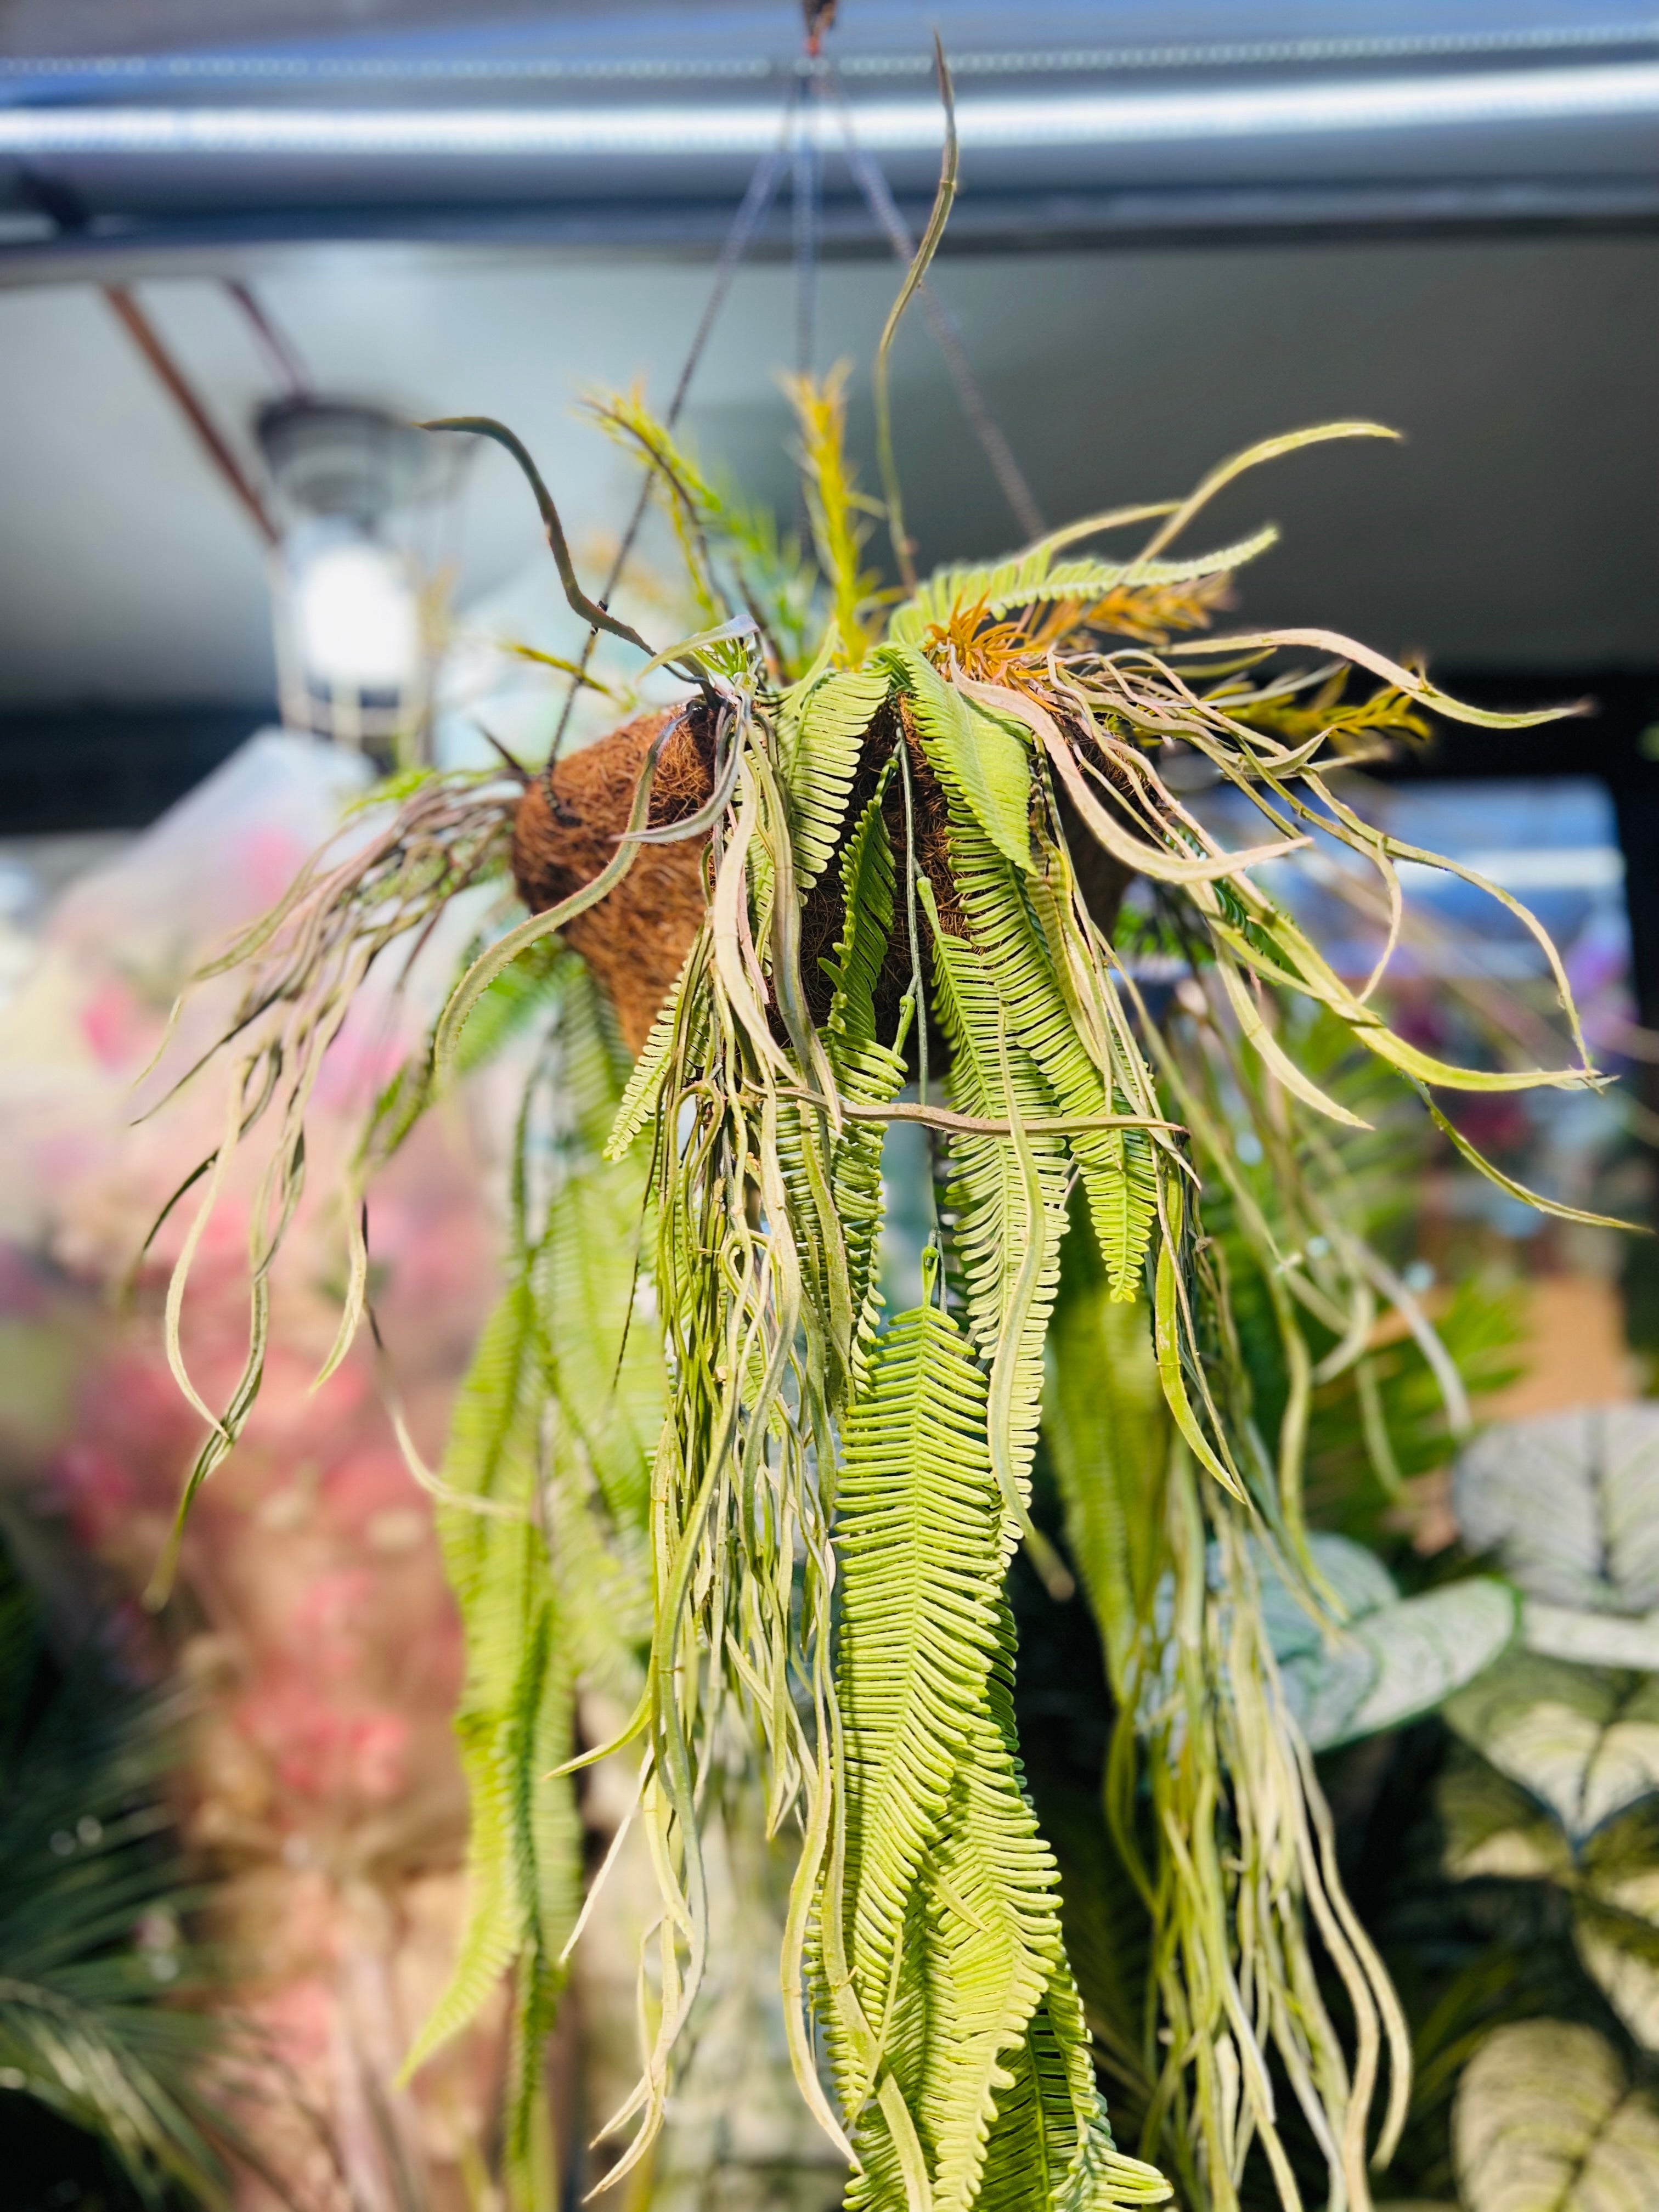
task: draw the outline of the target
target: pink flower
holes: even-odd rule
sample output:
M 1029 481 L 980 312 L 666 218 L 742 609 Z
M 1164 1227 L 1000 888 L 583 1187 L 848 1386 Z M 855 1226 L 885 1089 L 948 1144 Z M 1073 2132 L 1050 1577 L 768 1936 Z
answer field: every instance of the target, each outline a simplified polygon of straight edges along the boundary
M 47 1479 L 67 1515 L 77 1542 L 97 1552 L 118 1534 L 121 1526 L 143 1502 L 142 1488 L 131 1467 L 107 1445 L 83 1438 L 66 1445 L 51 1462 Z
M 111 1069 L 123 1069 L 140 1060 L 154 1033 L 154 1015 L 136 999 L 131 988 L 117 977 L 106 975 L 82 1003 L 79 1018 L 82 1032 L 102 1066 Z
M 305 1587 L 292 1613 L 285 1638 L 299 1662 L 334 1675 L 349 1672 L 357 1662 L 375 1586 L 374 1575 L 362 1568 L 340 1568 L 319 1573 Z
M 279 1680 L 261 1681 L 240 1703 L 236 1715 L 239 1729 L 271 1760 L 280 1785 L 294 1796 L 316 1802 L 355 1798 L 380 1802 L 397 1796 L 406 1782 L 411 1731 L 408 1719 L 390 1708 L 343 1699 L 329 1691 L 316 1689 L 291 1670 Z
M 411 1729 L 405 1717 L 388 1709 L 377 1709 L 362 1714 L 350 1726 L 351 1778 L 359 1795 L 374 1802 L 383 1802 L 398 1796 L 407 1778 Z
M 342 1457 L 325 1475 L 321 1488 L 331 1522 L 343 1534 L 362 1537 L 377 1515 L 423 1502 L 398 1451 L 377 1442 L 368 1443 Z

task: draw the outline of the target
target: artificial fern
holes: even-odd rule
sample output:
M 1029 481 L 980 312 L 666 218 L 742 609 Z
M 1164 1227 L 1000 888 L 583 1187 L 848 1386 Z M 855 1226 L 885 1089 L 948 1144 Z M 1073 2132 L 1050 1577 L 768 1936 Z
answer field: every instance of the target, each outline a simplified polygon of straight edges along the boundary
M 1450 1066 L 1395 1033 L 1255 877 L 1322 829 L 1397 888 L 1407 849 L 1357 815 L 1326 770 L 1427 709 L 1490 721 L 1370 650 L 1318 630 L 1191 640 L 1270 532 L 1189 561 L 1170 549 L 1210 496 L 1256 463 L 1362 423 L 1274 439 L 1221 466 L 1188 500 L 1091 518 L 987 568 L 943 569 L 894 606 L 863 561 L 875 514 L 844 453 L 845 377 L 792 384 L 820 573 L 817 653 L 782 648 L 767 625 L 789 581 L 754 571 L 778 534 L 716 527 L 723 498 L 635 399 L 609 409 L 673 505 L 701 628 L 660 654 L 578 589 L 552 497 L 529 471 L 574 607 L 695 687 L 650 744 L 602 872 L 479 951 L 399 1097 L 404 1121 L 469 1057 L 468 1036 L 514 1033 L 525 962 L 538 960 L 545 1052 L 529 1070 L 513 1184 L 512 1280 L 463 1399 L 442 1479 L 444 1538 L 469 1637 L 462 1735 L 474 1797 L 474 1914 L 457 1977 L 416 2055 L 464 2020 L 510 1959 L 521 1990 L 514 2159 L 528 2175 L 538 2124 L 535 2059 L 580 1887 L 569 1768 L 578 1680 L 621 1692 L 660 1913 L 641 1966 L 641 2073 L 616 2177 L 646 2172 L 708 1977 L 711 1920 L 703 1833 L 728 1776 L 800 1850 L 781 1950 L 784 2027 L 803 2098 L 851 2166 L 848 2204 L 873 2212 L 1065 2212 L 1158 2201 L 1167 2183 L 1113 2147 L 1062 1934 L 1057 1872 L 1024 1792 L 1013 1729 L 1007 1562 L 1024 1540 L 1056 1594 L 1070 1578 L 1031 1516 L 1044 1381 L 1067 1541 L 1098 1620 L 1117 1710 L 1105 1810 L 1148 1931 L 1144 2035 L 1127 2064 L 1143 2090 L 1141 2148 L 1216 2212 L 1264 2187 L 1299 2205 L 1279 2104 L 1287 2084 L 1323 2160 L 1331 2201 L 1360 2212 L 1402 2118 L 1409 2061 L 1391 1988 L 1337 1881 L 1324 1803 L 1272 1644 L 1264 1582 L 1340 1640 L 1347 1624 L 1310 1546 L 1303 1486 L 1315 1394 L 1352 1378 L 1372 1416 L 1380 1311 L 1395 1305 L 1451 1399 L 1458 1386 L 1424 1318 L 1354 1221 L 1324 1127 L 1364 1128 L 1317 1024 L 1430 1103 L 1431 1091 L 1596 1085 L 1558 963 L 1573 1060 L 1548 1071 Z M 470 880 L 503 864 L 507 817 L 560 831 L 561 763 L 514 797 L 440 779 L 406 799 L 362 865 L 312 877 L 243 951 L 260 961 L 240 1030 L 244 1098 L 285 1105 L 279 1161 L 291 1184 L 305 1097 L 354 975 L 459 886 L 433 844 Z M 684 964 L 630 1077 L 592 980 L 550 945 L 590 907 L 627 917 L 632 857 L 676 839 L 691 844 Z M 889 1322 L 881 1293 L 884 1133 L 896 1119 L 923 1124 L 938 1174 L 922 1304 Z M 1103 873 L 1145 878 L 1184 973 L 1173 1012 L 1142 1001 Z M 1163 773 L 1178 744 L 1262 814 L 1262 842 L 1226 849 Z M 653 818 L 651 785 L 670 732 L 695 722 L 709 765 L 692 811 Z M 1229 1285 L 1236 1264 L 1277 1347 L 1277 1380 L 1256 1390 Z M 1069 544 L 1151 524 L 1127 557 L 1057 557 Z M 257 1374 L 204 1453 L 203 1474 L 233 1440 Z M 1267 1164 L 1268 1205 L 1234 1141 L 1246 1123 Z M 1364 699 L 1331 689 L 1333 658 L 1377 680 Z M 1313 1928 L 1344 1992 L 1334 2011 L 1314 1971 Z M 902 576 L 912 557 L 890 481 L 885 510 Z
M 621 1070 L 590 980 L 566 957 L 546 974 L 557 1003 L 557 1184 L 539 1240 L 525 1242 L 522 1268 L 486 1327 L 456 1411 L 441 1475 L 440 1534 L 466 1639 L 466 1674 L 456 1724 L 471 1804 L 470 1909 L 454 1971 L 409 2057 L 410 2070 L 475 2017 L 509 1966 L 517 1984 L 505 2128 L 505 2167 L 522 2202 L 540 2203 L 550 2152 L 542 2056 L 565 1977 L 563 1953 L 581 1904 L 582 1827 L 567 1765 L 573 1754 L 578 1675 L 617 1688 L 629 1672 L 629 1646 L 645 1634 L 641 1591 L 649 1462 L 664 1407 L 659 1349 L 652 1321 L 635 1313 L 643 1170 L 599 1156 L 617 1111 Z M 528 1240 L 527 1127 L 521 1127 L 515 1186 L 520 1237 Z
M 866 731 L 889 690 L 884 673 L 828 671 L 816 677 L 810 675 L 781 702 L 779 722 L 785 772 L 791 794 L 796 880 L 802 892 L 807 890 L 829 864 L 840 842 L 846 811 Z
M 1054 563 L 1055 540 L 1048 541 L 1022 556 L 991 568 L 945 568 L 932 577 L 890 626 L 890 638 L 904 644 L 924 641 L 930 628 L 945 626 L 961 608 L 971 608 L 993 619 L 1018 609 L 1054 603 L 1094 604 L 1127 584 L 1146 592 L 1230 574 L 1272 548 L 1278 532 L 1268 527 L 1240 542 L 1207 555 L 1176 562 L 1146 560 L 1115 564 L 1093 560 Z M 1061 544 L 1080 533 L 1075 527 L 1058 536 Z
M 1060 1936 L 1055 1870 L 1024 1794 L 1012 1735 L 1012 1635 L 1002 1580 L 1016 1532 L 990 1467 L 984 1380 L 961 1328 L 931 1302 L 897 1317 L 882 1340 L 845 1441 L 836 1539 L 842 1579 L 837 1682 L 845 1742 L 848 1808 L 842 1894 L 818 1941 L 824 2017 L 863 2171 L 848 2201 L 887 2212 L 915 2202 L 918 2160 L 936 2208 L 1040 2206 L 1064 2201 L 1073 2170 L 1103 2126 Z M 1098 2206 L 1162 2197 L 1158 2178 L 1121 2161 L 1121 2175 L 1140 2195 L 1095 2194 Z M 994 2134 L 997 2165 L 981 2190 Z

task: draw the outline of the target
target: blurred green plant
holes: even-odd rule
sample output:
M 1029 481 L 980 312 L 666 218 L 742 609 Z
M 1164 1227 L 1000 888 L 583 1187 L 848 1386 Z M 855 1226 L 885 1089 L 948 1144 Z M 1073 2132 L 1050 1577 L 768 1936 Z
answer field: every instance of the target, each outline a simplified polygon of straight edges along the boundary
M 127 1686 L 90 1651 L 61 1671 L 48 1655 L 37 1604 L 0 1544 L 0 2132 L 25 2169 L 32 2108 L 40 2107 L 97 2142 L 112 2174 L 145 2207 L 232 2204 L 229 2158 L 239 2144 L 213 2070 L 226 2052 L 226 2037 L 203 2007 L 216 1986 L 210 1956 L 186 1932 L 204 1894 L 185 1866 L 164 1783 L 177 1754 L 177 1717 L 161 1698 Z

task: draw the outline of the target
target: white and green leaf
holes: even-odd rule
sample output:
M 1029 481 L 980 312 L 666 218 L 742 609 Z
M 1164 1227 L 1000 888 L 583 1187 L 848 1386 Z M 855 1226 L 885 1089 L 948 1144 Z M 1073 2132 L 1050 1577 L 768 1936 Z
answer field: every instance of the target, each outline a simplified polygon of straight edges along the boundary
M 1659 2201 L 1659 2111 L 1647 2090 L 1632 2086 L 1614 2051 L 1592 2028 L 1559 2021 L 1534 2021 L 1498 2027 L 1483 2044 L 1462 2074 L 1453 2114 L 1453 2148 L 1459 2186 L 1468 2212 L 1643 2212 Z
M 1446 1717 L 1454 1729 L 1489 1761 L 1553 1809 L 1571 1838 L 1583 1840 L 1618 1814 L 1659 1790 L 1659 1679 L 1586 1668 L 1516 1650 L 1447 1702 Z

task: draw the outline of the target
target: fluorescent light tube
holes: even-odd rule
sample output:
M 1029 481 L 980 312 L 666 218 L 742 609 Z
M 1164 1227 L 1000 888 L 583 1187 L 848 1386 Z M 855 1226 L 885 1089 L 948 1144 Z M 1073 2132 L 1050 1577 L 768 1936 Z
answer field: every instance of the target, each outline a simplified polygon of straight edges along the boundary
M 555 107 L 343 109 L 271 106 L 121 106 L 0 107 L 0 155 L 287 159 L 599 158 L 757 156 L 776 140 L 781 114 L 772 105 L 714 102 Z M 963 97 L 957 104 L 958 131 L 964 151 L 1239 140 L 1659 118 L 1659 62 L 1244 86 Z M 877 153 L 936 150 L 942 137 L 938 103 L 919 100 L 860 101 L 851 110 L 860 143 Z M 840 115 L 814 107 L 801 120 L 828 151 L 842 143 Z

